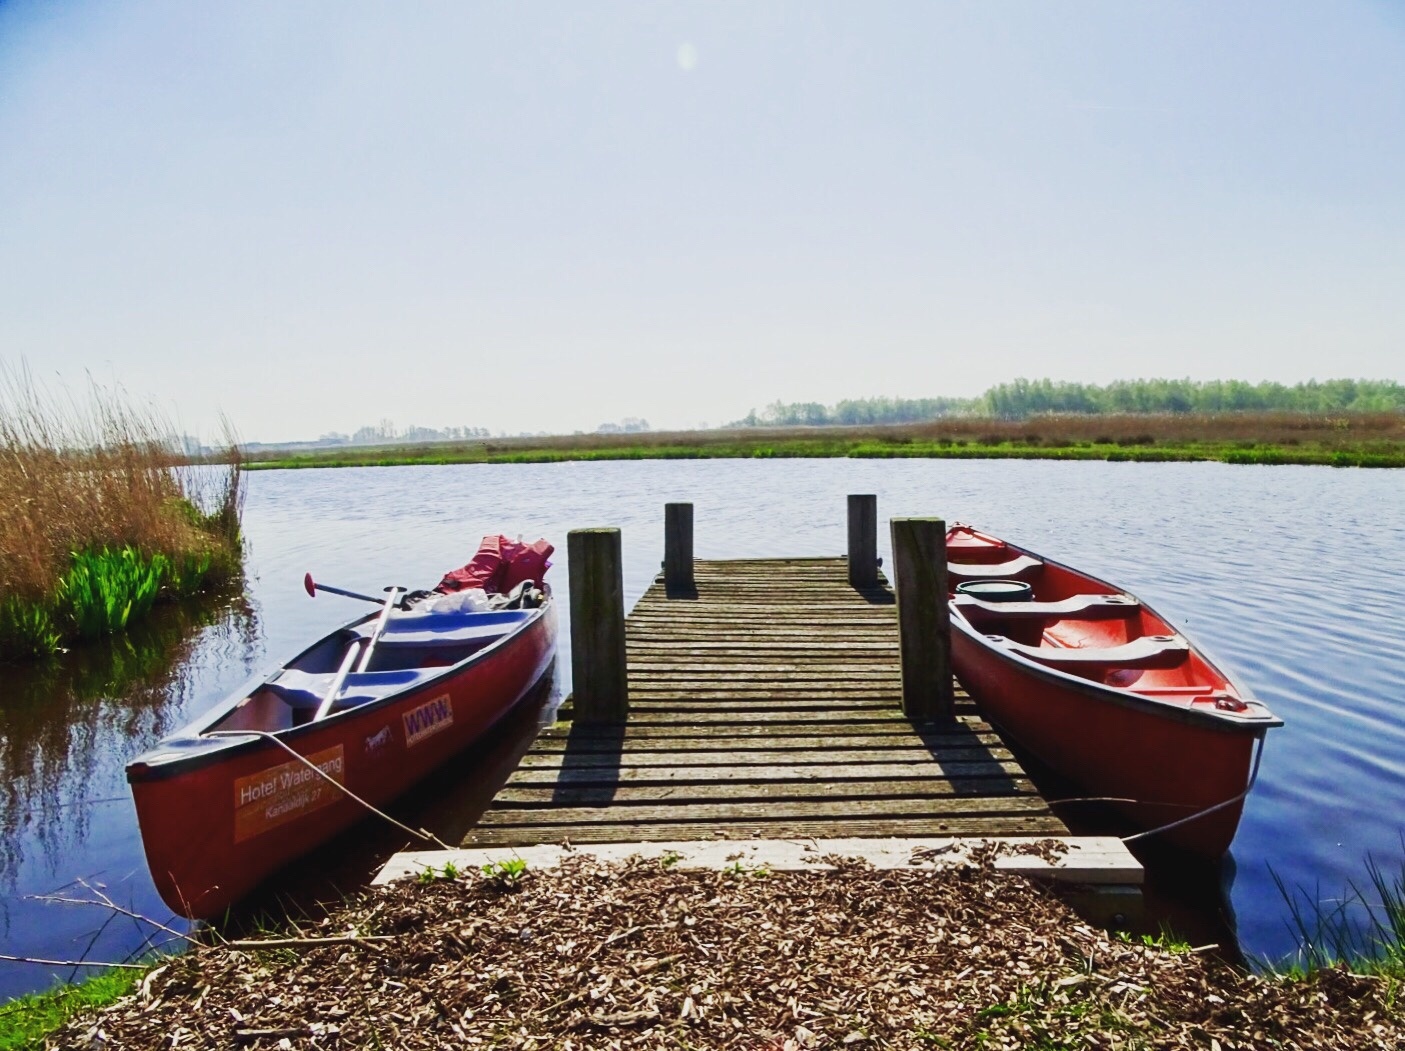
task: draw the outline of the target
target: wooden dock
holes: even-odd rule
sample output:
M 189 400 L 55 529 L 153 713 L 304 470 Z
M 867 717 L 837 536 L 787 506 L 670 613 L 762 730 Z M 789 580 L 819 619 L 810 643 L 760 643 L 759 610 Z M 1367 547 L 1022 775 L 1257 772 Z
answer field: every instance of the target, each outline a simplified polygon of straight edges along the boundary
M 903 715 L 899 631 L 894 595 L 881 574 L 869 573 L 870 585 L 855 587 L 846 558 L 692 561 L 692 588 L 665 587 L 662 575 L 625 619 L 628 711 L 623 722 L 578 721 L 568 700 L 556 725 L 544 731 L 464 841 L 466 847 L 802 838 L 1065 837 L 1068 831 L 958 685 L 952 721 L 915 721 Z

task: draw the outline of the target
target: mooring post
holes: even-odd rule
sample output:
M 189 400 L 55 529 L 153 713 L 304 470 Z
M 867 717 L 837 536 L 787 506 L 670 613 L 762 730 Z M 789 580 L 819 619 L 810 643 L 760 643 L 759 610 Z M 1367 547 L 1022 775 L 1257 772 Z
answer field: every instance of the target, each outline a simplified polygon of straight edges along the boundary
M 621 533 L 618 528 L 592 528 L 568 531 L 568 546 L 574 712 L 577 722 L 621 722 L 627 717 L 628 705 Z
M 890 520 L 899 629 L 903 713 L 913 720 L 949 722 L 954 719 L 947 584 L 947 568 L 944 520 L 929 518 L 895 518 Z
M 848 580 L 855 589 L 869 589 L 877 586 L 877 497 L 872 494 L 859 495 L 851 493 L 848 498 Z
M 665 539 L 664 572 L 666 594 L 689 593 L 695 590 L 693 543 L 693 503 L 666 503 L 665 508 Z

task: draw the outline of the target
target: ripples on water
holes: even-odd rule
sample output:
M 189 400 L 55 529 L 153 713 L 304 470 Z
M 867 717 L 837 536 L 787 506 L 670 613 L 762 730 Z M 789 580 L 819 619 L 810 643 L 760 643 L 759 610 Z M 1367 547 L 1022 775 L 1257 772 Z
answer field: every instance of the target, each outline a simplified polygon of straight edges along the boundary
M 696 504 L 696 556 L 703 558 L 841 554 L 845 546 L 845 494 L 878 493 L 880 516 L 936 515 L 977 525 L 1133 590 L 1193 636 L 1288 721 L 1271 735 L 1259 783 L 1249 800 L 1226 874 L 1243 949 L 1252 956 L 1279 956 L 1293 947 L 1269 865 L 1287 882 L 1335 896 L 1349 878 L 1361 882 L 1368 851 L 1391 867 L 1402 863 L 1401 829 L 1405 826 L 1405 655 L 1405 487 L 1398 472 L 1224 465 L 838 459 L 834 460 L 664 461 L 265 472 L 250 476 L 247 520 L 250 608 L 221 611 L 191 637 L 174 613 L 154 646 L 132 637 L 136 666 L 122 648 L 84 655 L 51 682 L 6 669 L 0 721 L 0 823 L 6 842 L 0 857 L 0 919 L 8 951 L 70 956 L 84 951 L 104 917 L 23 900 L 82 876 L 106 881 L 120 899 L 154 915 L 166 915 L 147 878 L 122 769 L 125 761 L 240 683 L 351 616 L 355 605 L 329 596 L 310 601 L 300 587 L 303 572 L 354 590 L 376 591 L 384 584 L 428 585 L 470 555 L 485 532 L 544 535 L 559 546 L 552 582 L 565 599 L 565 534 L 572 527 L 615 524 L 624 530 L 626 599 L 631 604 L 645 591 L 662 558 L 662 504 L 680 499 Z M 140 943 L 129 925 L 108 924 L 90 951 L 116 959 Z M 4 964 L 0 996 L 45 984 L 45 975 Z M 569 643 L 564 616 L 559 685 L 569 689 Z

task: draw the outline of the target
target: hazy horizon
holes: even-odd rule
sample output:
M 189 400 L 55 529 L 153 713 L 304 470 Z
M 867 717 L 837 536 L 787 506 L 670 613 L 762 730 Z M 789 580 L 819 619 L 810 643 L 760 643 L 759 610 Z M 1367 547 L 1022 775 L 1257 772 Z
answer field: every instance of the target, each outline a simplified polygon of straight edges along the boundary
M 169 0 L 9 2 L 0 18 L 0 360 L 25 361 L 44 382 L 114 382 L 173 416 L 180 428 L 212 438 L 222 410 L 247 441 L 293 441 L 376 422 L 568 433 L 639 415 L 661 430 L 720 425 L 770 403 L 876 396 L 971 396 L 1018 375 L 1095 383 L 1142 376 L 1291 382 L 1338 377 L 1400 379 L 1405 349 L 1405 9 L 1394 3 L 960 3 L 676 5 L 248 4 L 196 8 Z

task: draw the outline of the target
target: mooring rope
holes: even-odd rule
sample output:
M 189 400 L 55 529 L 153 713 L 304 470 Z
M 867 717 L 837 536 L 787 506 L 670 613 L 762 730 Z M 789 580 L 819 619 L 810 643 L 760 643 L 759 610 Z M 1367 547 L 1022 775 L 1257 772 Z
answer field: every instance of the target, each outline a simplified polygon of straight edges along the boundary
M 203 735 L 209 737 L 261 737 L 271 741 L 351 799 L 372 813 L 400 829 L 425 841 L 432 843 L 445 850 L 455 849 L 427 830 L 411 828 L 363 799 L 288 745 L 273 733 L 255 730 L 210 731 Z
M 1255 753 L 1249 780 L 1244 790 L 1232 797 L 1188 816 L 1156 828 L 1120 838 L 1124 844 L 1168 831 L 1230 806 L 1244 799 L 1252 789 L 1256 781 L 1265 742 L 1264 737 L 1260 736 L 1258 740 L 1258 747 Z

